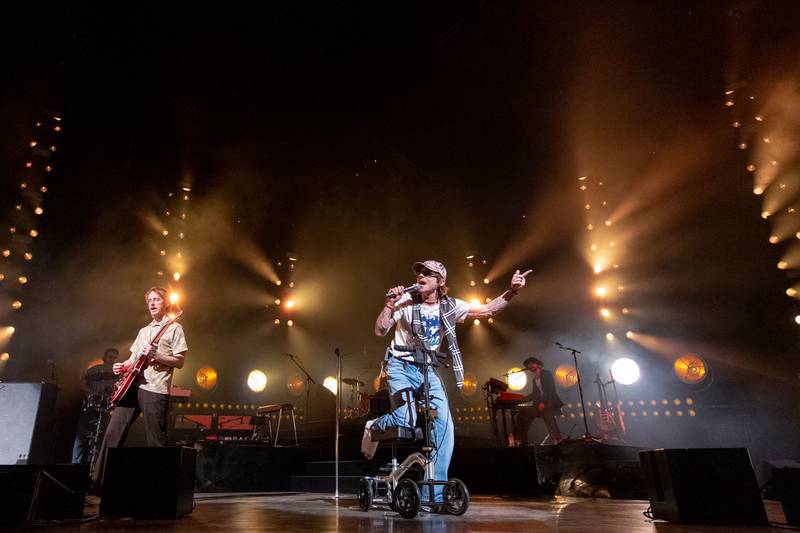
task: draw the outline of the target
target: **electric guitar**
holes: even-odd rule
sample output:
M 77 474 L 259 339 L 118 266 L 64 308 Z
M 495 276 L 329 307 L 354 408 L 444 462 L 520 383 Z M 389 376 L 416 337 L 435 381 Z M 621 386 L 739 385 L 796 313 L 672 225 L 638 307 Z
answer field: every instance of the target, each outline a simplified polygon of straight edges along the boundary
M 145 349 L 140 352 L 134 362 L 129 368 L 119 379 L 115 385 L 109 401 L 110 407 L 115 407 L 129 391 L 131 386 L 147 365 L 149 360 L 147 355 L 153 347 L 157 349 L 160 340 L 165 333 L 169 326 L 176 322 L 183 313 L 182 309 L 169 319 L 161 328 L 157 334 Z

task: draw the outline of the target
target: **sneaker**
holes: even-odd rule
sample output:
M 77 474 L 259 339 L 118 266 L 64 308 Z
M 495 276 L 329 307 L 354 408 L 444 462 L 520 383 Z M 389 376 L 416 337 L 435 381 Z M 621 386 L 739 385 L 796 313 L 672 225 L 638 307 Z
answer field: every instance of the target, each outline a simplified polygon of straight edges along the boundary
M 373 419 L 366 422 L 361 444 L 361 450 L 367 460 L 371 460 L 374 456 L 378 447 L 379 442 L 373 442 L 371 438 L 371 429 L 373 425 L 378 419 Z

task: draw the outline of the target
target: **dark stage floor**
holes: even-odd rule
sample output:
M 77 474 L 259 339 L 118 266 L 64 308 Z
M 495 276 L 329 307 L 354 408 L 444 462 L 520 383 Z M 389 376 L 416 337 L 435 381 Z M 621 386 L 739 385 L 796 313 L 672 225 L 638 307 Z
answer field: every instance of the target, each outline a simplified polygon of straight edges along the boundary
M 641 514 L 649 507 L 647 501 L 574 498 L 563 497 L 534 499 L 528 498 L 511 499 L 487 496 L 476 496 L 467 513 L 461 517 L 423 514 L 412 520 L 406 520 L 388 509 L 375 509 L 367 513 L 360 512 L 354 499 L 342 499 L 337 507 L 330 494 L 308 493 L 262 493 L 258 494 L 198 494 L 196 507 L 192 514 L 173 520 L 96 519 L 79 524 L 60 526 L 55 531 L 156 531 L 187 532 L 227 530 L 231 532 L 256 531 L 292 532 L 297 531 L 332 532 L 414 531 L 435 532 L 597 532 L 629 533 L 650 532 L 679 533 L 693 531 L 765 531 L 779 528 L 689 527 L 650 521 Z M 783 523 L 783 514 L 779 503 L 765 502 L 770 521 Z M 86 516 L 97 512 L 97 506 L 85 509 Z

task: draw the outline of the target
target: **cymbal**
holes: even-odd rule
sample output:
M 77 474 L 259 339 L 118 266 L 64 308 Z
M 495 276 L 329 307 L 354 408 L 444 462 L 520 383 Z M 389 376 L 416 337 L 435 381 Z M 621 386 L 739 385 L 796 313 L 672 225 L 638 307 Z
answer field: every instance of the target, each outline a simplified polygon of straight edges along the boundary
M 361 387 L 365 386 L 365 383 L 357 379 L 351 378 L 342 378 L 342 383 L 355 387 Z

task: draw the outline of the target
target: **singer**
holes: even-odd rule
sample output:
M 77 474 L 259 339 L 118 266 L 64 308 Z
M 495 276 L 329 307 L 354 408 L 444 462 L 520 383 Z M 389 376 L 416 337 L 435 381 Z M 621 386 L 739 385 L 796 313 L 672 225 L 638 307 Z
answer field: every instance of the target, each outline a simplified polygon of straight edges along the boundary
M 464 370 L 456 336 L 455 324 L 470 319 L 495 316 L 501 312 L 524 285 L 531 269 L 521 275 L 518 269 L 512 277 L 509 289 L 488 303 L 472 307 L 467 302 L 448 296 L 447 271 L 442 263 L 433 259 L 413 264 L 417 290 L 408 291 L 401 285 L 387 291 L 384 307 L 376 319 L 375 332 L 376 336 L 385 336 L 394 325 L 395 333 L 386 354 L 388 381 L 393 412 L 367 422 L 362 443 L 362 451 L 368 459 L 372 459 L 378 444 L 371 442 L 370 430 L 385 430 L 389 427 L 415 427 L 417 410 L 409 406 L 411 394 L 422 390 L 423 374 L 409 355 L 395 351 L 394 346 L 412 346 L 414 337 L 423 339 L 428 349 L 439 350 L 443 336 L 451 355 L 456 384 L 459 389 L 463 386 Z M 428 377 L 432 407 L 439 413 L 433 422 L 432 439 L 438 450 L 434 458 L 435 479 L 446 480 L 454 444 L 454 429 L 446 394 L 438 374 L 431 367 Z M 442 486 L 436 486 L 436 501 L 442 501 Z
M 106 449 L 123 445 L 131 425 L 139 418 L 139 414 L 143 413 L 147 446 L 167 446 L 167 422 L 170 387 L 174 369 L 183 367 L 188 349 L 183 329 L 180 323 L 174 322 L 159 341 L 157 349 L 152 349 L 146 354 L 150 361 L 132 387 L 131 392 L 125 395 L 115 409 L 105 434 L 92 476 L 94 492 L 98 492 L 102 483 Z M 166 289 L 159 287 L 152 287 L 145 294 L 145 299 L 152 321 L 141 329 L 130 349 L 132 355 L 125 362 L 113 364 L 113 373 L 124 374 L 153 339 L 168 320 L 167 313 L 171 310 Z

